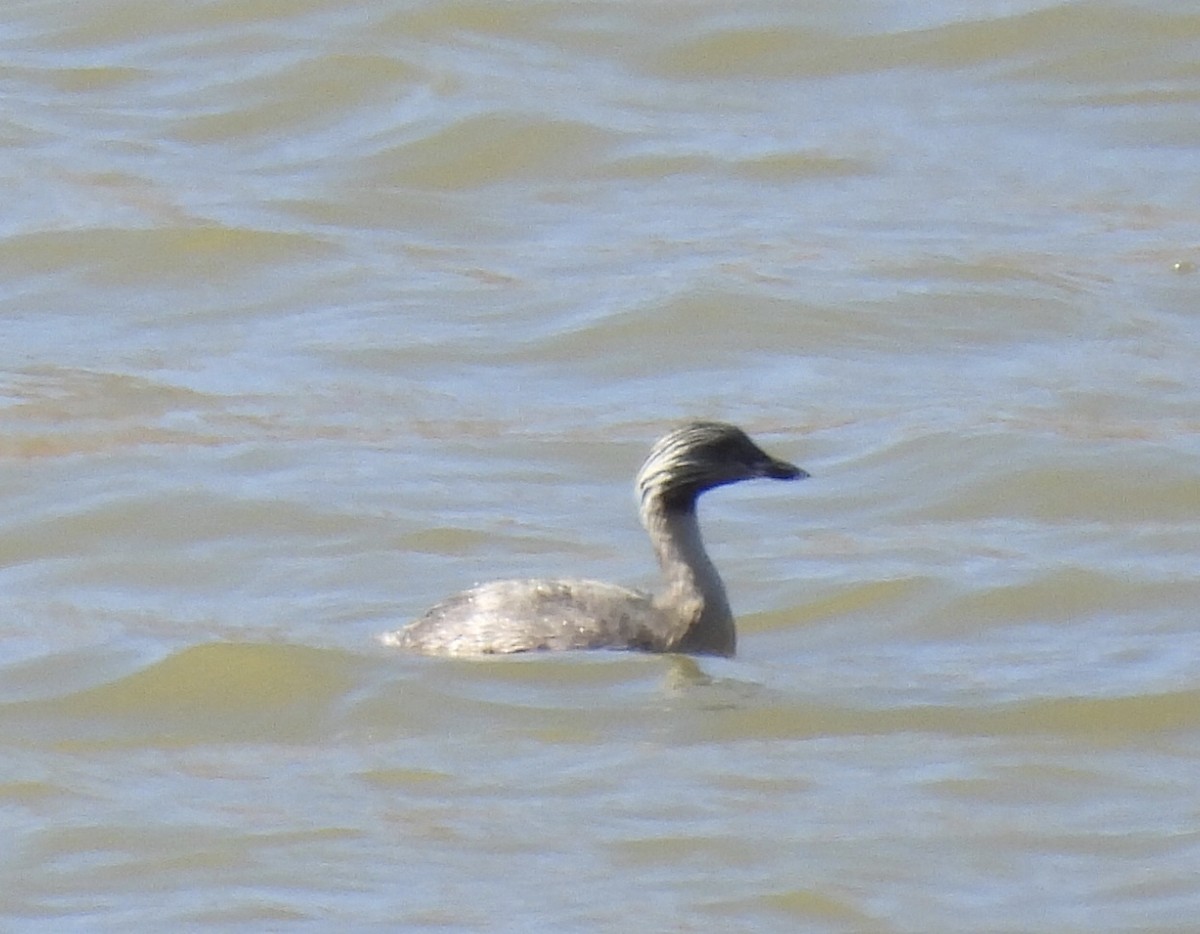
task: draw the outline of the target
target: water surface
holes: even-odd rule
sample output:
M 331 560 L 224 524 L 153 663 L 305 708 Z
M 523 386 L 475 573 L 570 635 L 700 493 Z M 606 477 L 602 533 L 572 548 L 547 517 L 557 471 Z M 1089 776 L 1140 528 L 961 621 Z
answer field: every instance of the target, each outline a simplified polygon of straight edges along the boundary
M 1 28 L 0 221 L 0 820 L 0 912 L 5 930 L 379 926 L 452 930 L 1180 931 L 1200 915 L 1200 641 L 1200 388 L 1199 15 L 1170 2 L 699 3 L 547 2 L 202 3 L 33 0 L 12 5 Z M 738 659 L 697 661 L 606 653 L 469 662 L 398 657 L 374 640 L 449 593 L 488 577 L 570 573 L 648 587 L 655 576 L 629 486 L 653 438 L 684 417 L 729 419 L 814 475 L 802 485 L 749 484 L 705 498 L 702 521 L 741 623 Z

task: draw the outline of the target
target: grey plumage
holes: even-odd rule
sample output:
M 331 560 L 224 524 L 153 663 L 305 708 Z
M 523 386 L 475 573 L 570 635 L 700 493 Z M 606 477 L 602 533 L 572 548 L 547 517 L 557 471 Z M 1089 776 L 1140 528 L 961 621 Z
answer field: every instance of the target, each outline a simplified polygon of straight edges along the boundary
M 427 654 L 472 655 L 547 650 L 607 648 L 732 655 L 736 647 L 735 626 L 722 583 L 704 548 L 695 513 L 696 497 L 710 488 L 754 478 L 797 479 L 808 475 L 792 464 L 768 456 L 735 426 L 714 422 L 690 422 L 665 435 L 653 447 L 636 478 L 640 518 L 651 539 L 664 579 L 664 587 L 654 595 L 594 580 L 503 580 L 479 585 L 439 603 L 407 627 L 382 637 L 385 644 Z

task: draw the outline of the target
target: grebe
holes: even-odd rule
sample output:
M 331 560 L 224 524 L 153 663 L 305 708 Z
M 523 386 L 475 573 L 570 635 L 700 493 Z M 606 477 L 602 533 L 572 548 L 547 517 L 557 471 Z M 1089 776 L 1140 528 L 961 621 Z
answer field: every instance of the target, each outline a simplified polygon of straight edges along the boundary
M 710 488 L 756 478 L 795 480 L 809 475 L 793 464 L 768 456 L 738 427 L 718 422 L 697 421 L 683 425 L 658 440 L 636 477 L 640 519 L 651 539 L 665 583 L 655 596 L 600 581 L 564 579 L 503 580 L 482 584 L 447 599 L 404 628 L 381 636 L 383 643 L 416 652 L 443 655 L 480 655 L 533 651 L 607 648 L 733 656 L 736 648 L 736 627 L 722 582 L 704 547 L 696 516 L 696 498 Z

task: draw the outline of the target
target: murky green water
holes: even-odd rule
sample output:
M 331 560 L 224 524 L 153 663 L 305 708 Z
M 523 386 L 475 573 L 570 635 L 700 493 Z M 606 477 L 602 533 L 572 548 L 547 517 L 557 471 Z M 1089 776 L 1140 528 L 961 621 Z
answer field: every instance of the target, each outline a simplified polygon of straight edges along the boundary
M 0 928 L 65 930 L 335 928 L 660 931 L 1186 931 L 1200 912 L 1200 640 L 1199 192 L 1200 16 L 1168 2 L 979 4 L 575 3 L 37 3 L 14 4 L 0 30 L 0 184 L 0 635 Z M 804 485 L 723 489 L 703 501 L 704 528 L 741 620 L 738 659 L 693 661 L 606 653 L 469 662 L 397 657 L 374 639 L 452 591 L 487 577 L 569 574 L 651 586 L 655 570 L 632 506 L 631 478 L 652 440 L 677 418 L 730 419 L 814 474 Z

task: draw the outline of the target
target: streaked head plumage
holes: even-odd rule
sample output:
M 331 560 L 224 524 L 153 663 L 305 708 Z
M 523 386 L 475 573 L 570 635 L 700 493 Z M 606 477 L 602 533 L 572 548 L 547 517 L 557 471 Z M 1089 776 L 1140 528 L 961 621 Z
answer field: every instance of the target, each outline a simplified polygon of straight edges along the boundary
M 711 421 L 692 421 L 672 430 L 656 442 L 637 476 L 636 487 L 644 509 L 652 501 L 657 501 L 666 509 L 692 508 L 697 496 L 714 487 L 756 478 L 790 480 L 808 477 L 807 473 L 794 465 L 770 456 L 755 444 L 744 431 L 734 425 Z

